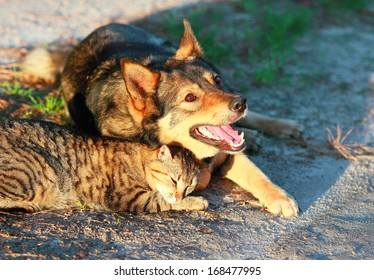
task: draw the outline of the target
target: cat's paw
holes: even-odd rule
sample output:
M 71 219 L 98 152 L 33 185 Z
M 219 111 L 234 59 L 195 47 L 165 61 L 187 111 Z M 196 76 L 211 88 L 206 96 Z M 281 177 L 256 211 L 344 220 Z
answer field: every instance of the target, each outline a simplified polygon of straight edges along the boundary
M 196 211 L 205 211 L 208 207 L 209 203 L 208 202 L 205 198 L 201 197 L 189 196 L 185 198 L 184 199 L 186 204 L 185 206 L 185 210 Z
M 266 210 L 275 215 L 287 218 L 296 217 L 297 217 L 299 212 L 299 208 L 295 200 L 286 194 L 279 194 L 281 195 L 275 197 L 270 201 L 266 203 L 264 203 L 264 208 L 265 206 Z

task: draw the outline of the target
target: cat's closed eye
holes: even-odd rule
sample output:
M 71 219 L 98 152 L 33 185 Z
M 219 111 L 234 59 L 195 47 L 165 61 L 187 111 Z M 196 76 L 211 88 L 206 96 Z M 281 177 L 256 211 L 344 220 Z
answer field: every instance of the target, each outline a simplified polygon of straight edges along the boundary
M 194 187 L 190 186 L 188 186 L 185 190 L 183 196 L 184 197 L 185 197 L 192 193 L 194 189 Z
M 171 177 L 170 178 L 174 186 L 177 186 L 177 181 Z

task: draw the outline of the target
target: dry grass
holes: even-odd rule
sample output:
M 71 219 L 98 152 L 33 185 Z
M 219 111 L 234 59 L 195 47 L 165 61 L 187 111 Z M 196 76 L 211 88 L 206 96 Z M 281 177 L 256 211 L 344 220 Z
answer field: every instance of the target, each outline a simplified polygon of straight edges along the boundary
M 20 63 L 10 63 L 12 64 L 8 64 L 0 65 L 0 82 L 5 83 L 3 82 L 8 82 L 12 83 L 16 81 L 20 83 L 24 86 L 32 87 L 36 89 L 41 89 L 52 86 L 52 84 L 45 81 L 28 73 L 20 71 Z
M 362 144 L 356 142 L 352 143 L 344 143 L 349 135 L 352 133 L 353 129 L 352 127 L 347 133 L 343 135 L 341 126 L 337 125 L 336 130 L 336 137 L 334 137 L 331 131 L 327 128 L 328 141 L 331 147 L 338 151 L 345 159 L 353 160 L 366 159 L 374 159 L 374 148 L 366 146 Z
M 11 63 L 13 64 L 0 65 L 0 80 L 4 81 L 5 80 L 11 80 L 15 78 L 16 76 L 18 79 L 19 75 L 14 69 L 19 68 L 19 63 Z

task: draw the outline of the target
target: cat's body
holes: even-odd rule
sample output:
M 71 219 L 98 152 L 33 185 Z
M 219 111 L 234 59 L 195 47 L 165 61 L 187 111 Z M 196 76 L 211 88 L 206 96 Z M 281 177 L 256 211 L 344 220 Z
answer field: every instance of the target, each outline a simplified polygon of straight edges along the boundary
M 128 142 L 105 138 L 92 138 L 74 133 L 57 125 L 41 122 L 8 120 L 0 122 L 0 208 L 21 208 L 31 212 L 46 209 L 59 209 L 76 207 L 78 202 L 85 204 L 93 208 L 115 211 L 136 211 L 155 212 L 171 210 L 205 210 L 208 205 L 207 201 L 201 197 L 185 196 L 192 192 L 197 183 L 198 175 L 200 171 L 200 164 L 188 150 L 177 148 L 173 156 L 167 145 L 153 151 L 140 143 Z

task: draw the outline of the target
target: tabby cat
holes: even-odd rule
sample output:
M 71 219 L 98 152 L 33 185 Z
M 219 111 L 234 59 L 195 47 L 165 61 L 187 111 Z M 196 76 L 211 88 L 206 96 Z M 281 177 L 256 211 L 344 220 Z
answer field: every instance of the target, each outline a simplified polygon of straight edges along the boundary
M 205 210 L 208 206 L 208 202 L 202 197 L 186 196 L 193 191 L 198 182 L 198 176 L 201 169 L 202 163 L 196 159 L 190 151 L 180 148 L 164 146 L 154 151 L 141 144 L 106 138 L 94 138 L 77 134 L 60 126 L 45 122 L 18 120 L 6 120 L 0 122 L 0 208 L 4 209 L 17 208 L 32 212 L 44 209 L 59 209 L 76 207 L 78 202 L 85 204 L 92 208 L 116 211 L 135 211 L 155 212 L 171 210 Z

